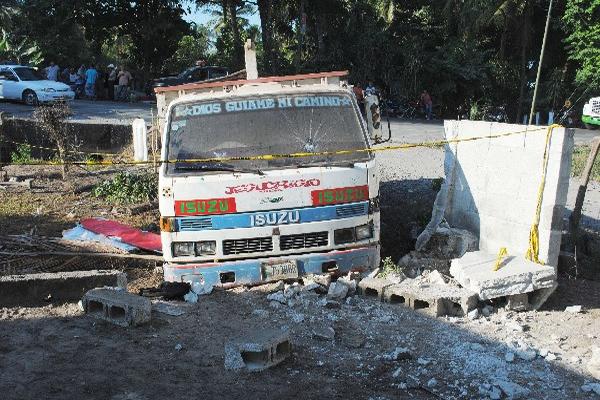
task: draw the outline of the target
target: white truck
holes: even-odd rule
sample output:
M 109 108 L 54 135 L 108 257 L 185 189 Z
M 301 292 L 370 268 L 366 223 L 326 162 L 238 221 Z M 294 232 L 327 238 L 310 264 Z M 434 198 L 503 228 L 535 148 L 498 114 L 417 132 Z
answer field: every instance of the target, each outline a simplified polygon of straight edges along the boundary
M 582 121 L 588 129 L 594 128 L 598 128 L 600 125 L 600 97 L 593 97 L 583 106 Z
M 379 184 L 374 155 L 370 150 L 369 133 L 353 95 L 343 78 L 346 71 L 195 84 L 156 89 L 159 111 L 164 110 L 162 149 L 159 183 L 159 200 L 165 281 L 188 282 L 199 288 L 224 287 L 297 277 L 312 273 L 363 271 L 379 266 Z

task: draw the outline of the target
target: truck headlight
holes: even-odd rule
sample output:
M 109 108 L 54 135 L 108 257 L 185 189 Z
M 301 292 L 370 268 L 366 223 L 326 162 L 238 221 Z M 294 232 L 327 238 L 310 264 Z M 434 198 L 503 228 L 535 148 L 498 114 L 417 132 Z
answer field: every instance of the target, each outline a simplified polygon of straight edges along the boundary
M 174 242 L 173 245 L 173 257 L 191 256 L 195 256 L 195 243 L 193 242 Z
M 199 255 L 214 255 L 216 252 L 216 241 L 201 241 L 196 243 L 196 254 Z
M 355 237 L 355 229 L 353 228 L 345 228 L 343 229 L 339 229 L 334 231 L 334 240 L 335 244 L 341 244 L 353 242 L 356 240 Z
M 370 224 L 364 224 L 366 225 L 361 225 L 356 227 L 355 230 L 356 240 L 358 241 L 368 239 L 372 237 L 373 230 L 372 229 L 372 225 Z

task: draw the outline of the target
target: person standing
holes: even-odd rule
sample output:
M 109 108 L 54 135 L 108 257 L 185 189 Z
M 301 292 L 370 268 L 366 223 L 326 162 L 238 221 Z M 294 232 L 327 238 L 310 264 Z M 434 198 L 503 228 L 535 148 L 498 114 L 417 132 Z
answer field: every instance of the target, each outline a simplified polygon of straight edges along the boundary
M 365 115 L 364 96 L 364 91 L 361 86 L 359 82 L 357 84 L 353 86 L 353 92 L 357 102 L 359 106 L 359 108 L 362 114 Z
M 117 77 L 117 73 L 118 73 L 117 69 L 113 64 L 109 64 L 107 68 L 108 68 L 107 75 L 107 89 L 108 99 L 110 100 L 114 100 L 115 98 L 115 88 Z
M 117 98 L 116 100 L 122 101 L 126 101 L 128 98 L 128 91 L 130 83 L 132 79 L 132 76 L 129 71 L 126 70 L 124 66 L 121 66 L 120 70 L 117 76 L 118 81 Z
M 90 99 L 95 99 L 95 87 L 98 76 L 98 72 L 95 68 L 94 64 L 91 64 L 89 68 L 85 72 L 86 83 L 85 84 L 85 92 L 86 96 Z
M 45 69 L 47 79 L 50 80 L 54 81 L 58 81 L 59 70 L 60 70 L 59 66 L 57 65 L 52 61 L 51 61 L 49 66 Z
M 426 119 L 429 120 L 431 119 L 432 109 L 432 99 L 427 90 L 424 90 L 421 95 L 420 99 L 422 106 L 423 104 L 425 115 L 426 115 Z

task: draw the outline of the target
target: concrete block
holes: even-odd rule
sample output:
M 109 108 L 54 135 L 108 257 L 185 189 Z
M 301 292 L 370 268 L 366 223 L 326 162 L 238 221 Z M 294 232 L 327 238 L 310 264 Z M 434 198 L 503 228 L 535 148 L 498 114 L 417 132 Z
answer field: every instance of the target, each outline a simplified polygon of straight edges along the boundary
M 529 297 L 527 293 L 516 294 L 507 296 L 507 303 L 506 307 L 508 310 L 519 311 L 525 311 L 529 309 Z
M 259 372 L 276 365 L 282 362 L 290 356 L 292 351 L 292 345 L 287 331 L 275 330 L 260 330 L 242 337 L 240 337 L 229 342 L 225 345 L 225 368 L 229 370 L 240 370 L 244 369 L 253 372 Z
M 116 325 L 127 327 L 128 326 L 136 326 L 150 321 L 151 315 L 151 303 L 149 299 L 123 291 L 110 289 L 94 289 L 87 292 L 82 299 L 84 310 L 87 315 L 110 322 Z
M 478 294 L 480 299 L 484 300 L 524 293 L 532 292 L 539 289 L 550 288 L 556 284 L 556 273 L 553 267 L 534 263 L 525 259 L 524 254 L 510 255 L 503 260 L 502 267 L 497 271 L 493 271 L 498 255 L 482 251 L 466 253 L 462 258 L 452 260 L 450 272 L 455 279 L 464 287 Z
M 0 306 L 6 307 L 17 306 L 36 306 L 48 304 L 48 302 L 60 303 L 78 301 L 89 290 L 97 287 L 106 286 L 126 288 L 127 283 L 126 274 L 116 270 L 92 270 L 88 271 L 79 271 L 0 276 Z
M 383 292 L 383 300 L 388 303 L 395 304 L 408 307 L 416 311 L 422 311 L 437 317 L 445 315 L 463 316 L 476 307 L 478 300 L 478 296 L 471 291 L 448 284 L 425 283 L 417 280 L 409 279 L 401 283 L 386 287 Z
M 381 301 L 383 300 L 383 293 L 385 288 L 394 284 L 390 281 L 384 278 L 366 278 L 361 280 L 358 284 L 358 288 L 359 294 L 369 297 L 374 297 Z

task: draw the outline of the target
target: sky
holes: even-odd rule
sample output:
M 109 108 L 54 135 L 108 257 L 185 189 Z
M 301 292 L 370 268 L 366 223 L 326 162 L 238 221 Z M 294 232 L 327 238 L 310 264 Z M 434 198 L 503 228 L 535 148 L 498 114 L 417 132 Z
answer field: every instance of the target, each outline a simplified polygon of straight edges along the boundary
M 198 10 L 192 1 L 184 1 L 184 6 L 187 10 L 188 6 L 192 11 L 183 18 L 189 22 L 194 22 L 198 24 L 205 24 L 214 18 L 210 15 L 210 11 L 205 8 Z M 260 21 L 259 16 L 257 11 L 255 11 L 254 14 L 248 16 L 249 23 L 252 25 L 256 25 L 260 26 Z

